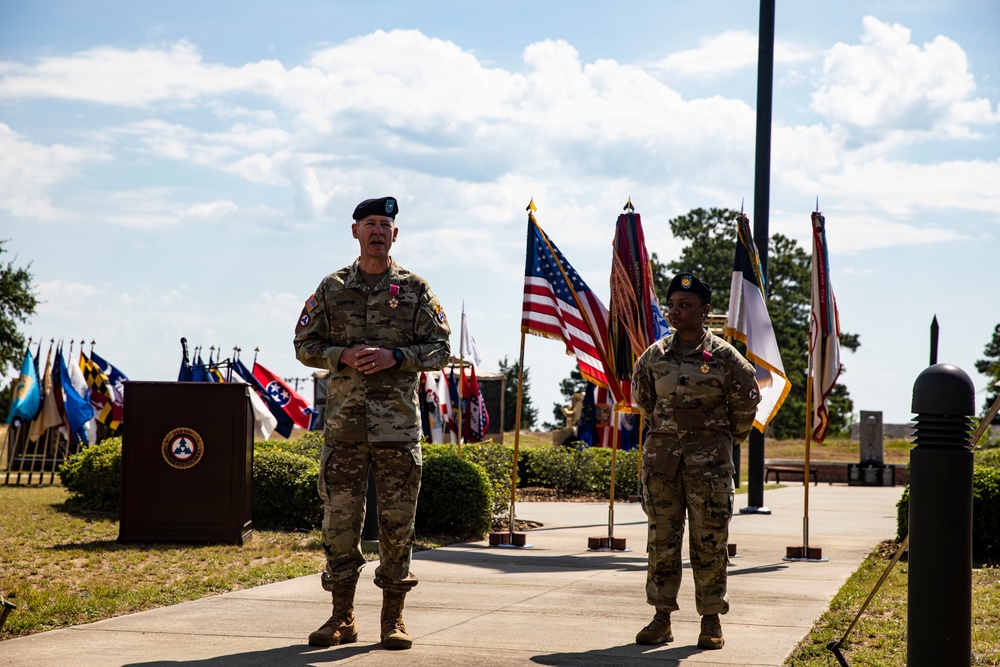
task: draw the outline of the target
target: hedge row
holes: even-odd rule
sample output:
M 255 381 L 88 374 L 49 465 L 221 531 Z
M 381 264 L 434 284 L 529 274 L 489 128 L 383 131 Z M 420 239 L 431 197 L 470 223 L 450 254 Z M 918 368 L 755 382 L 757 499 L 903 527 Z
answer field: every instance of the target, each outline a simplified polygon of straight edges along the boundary
M 455 445 L 424 443 L 423 480 L 418 505 L 417 529 L 466 536 L 485 533 L 494 517 L 506 516 L 509 509 L 513 447 L 491 441 L 463 445 L 461 460 Z M 285 528 L 311 528 L 322 524 L 322 507 L 316 492 L 323 433 L 313 431 L 294 441 L 274 440 L 256 442 L 254 455 L 252 514 L 255 525 Z M 568 495 L 585 493 L 609 495 L 611 451 L 605 449 L 527 448 L 519 451 L 518 487 L 545 487 Z M 112 438 L 87 448 L 67 460 L 60 470 L 64 484 L 72 495 L 70 505 L 97 511 L 118 512 L 121 474 L 121 438 Z M 637 452 L 618 452 L 615 496 L 622 499 L 637 492 Z

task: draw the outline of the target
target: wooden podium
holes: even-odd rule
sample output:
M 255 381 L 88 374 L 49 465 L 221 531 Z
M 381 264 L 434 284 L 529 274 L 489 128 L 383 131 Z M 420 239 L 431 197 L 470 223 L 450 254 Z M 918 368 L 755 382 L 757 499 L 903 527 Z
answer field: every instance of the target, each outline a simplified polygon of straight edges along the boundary
M 241 544 L 251 535 L 253 416 L 246 384 L 153 382 L 127 381 L 125 385 L 119 542 L 219 542 Z

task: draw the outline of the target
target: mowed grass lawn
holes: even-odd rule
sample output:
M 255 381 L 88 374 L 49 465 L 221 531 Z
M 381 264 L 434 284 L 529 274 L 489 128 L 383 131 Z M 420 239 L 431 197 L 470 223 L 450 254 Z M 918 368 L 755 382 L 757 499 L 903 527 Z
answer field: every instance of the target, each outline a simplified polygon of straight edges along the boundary
M 63 507 L 68 493 L 60 486 L 0 486 L 0 595 L 19 607 L 10 615 L 0 635 L 4 639 L 92 621 L 319 572 L 323 560 L 319 531 L 299 532 L 256 530 L 246 545 L 118 545 L 118 520 L 113 516 L 71 512 Z M 884 666 L 905 664 L 907 562 L 900 562 L 852 633 L 844 650 L 851 665 Z M 785 664 L 797 667 L 835 666 L 837 662 L 825 646 L 833 639 L 839 639 L 887 564 L 893 548 L 885 543 L 871 554 L 833 600 L 829 609 Z M 976 569 L 973 573 L 973 619 L 974 665 L 1000 665 L 1000 569 Z M 857 444 L 849 441 L 829 441 L 811 451 L 816 460 L 857 461 Z M 768 441 L 767 458 L 801 459 L 802 441 Z M 886 443 L 885 457 L 888 462 L 906 462 L 910 445 L 904 441 Z M 521 446 L 548 446 L 547 434 L 522 435 Z M 422 542 L 421 548 L 430 548 L 446 540 Z M 514 444 L 509 433 L 504 442 Z

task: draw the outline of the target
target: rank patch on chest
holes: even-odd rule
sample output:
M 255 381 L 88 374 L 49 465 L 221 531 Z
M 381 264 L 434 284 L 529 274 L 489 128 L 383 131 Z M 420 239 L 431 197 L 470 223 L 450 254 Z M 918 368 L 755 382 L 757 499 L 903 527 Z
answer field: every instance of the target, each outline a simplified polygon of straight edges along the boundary
M 319 305 L 317 300 L 313 294 L 306 300 L 305 305 L 306 310 L 310 313 Z

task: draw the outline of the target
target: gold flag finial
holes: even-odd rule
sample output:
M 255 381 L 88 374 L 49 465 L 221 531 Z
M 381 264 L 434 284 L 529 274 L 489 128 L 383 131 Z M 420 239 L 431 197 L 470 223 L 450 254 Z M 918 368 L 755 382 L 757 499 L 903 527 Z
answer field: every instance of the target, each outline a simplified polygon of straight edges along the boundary
M 535 204 L 534 205 L 533 197 L 532 197 L 527 207 L 526 206 L 526 211 L 532 212 L 537 211 L 537 208 Z
M 627 202 L 623 208 L 624 211 L 633 212 L 634 212 L 635 209 L 633 204 L 632 204 L 630 196 L 629 196 Z

